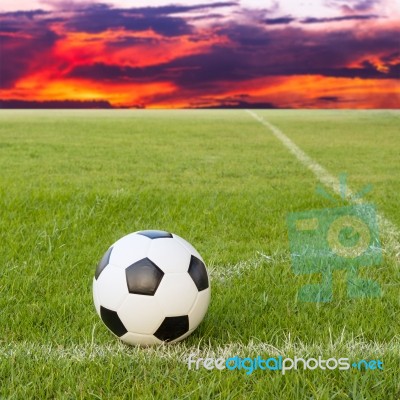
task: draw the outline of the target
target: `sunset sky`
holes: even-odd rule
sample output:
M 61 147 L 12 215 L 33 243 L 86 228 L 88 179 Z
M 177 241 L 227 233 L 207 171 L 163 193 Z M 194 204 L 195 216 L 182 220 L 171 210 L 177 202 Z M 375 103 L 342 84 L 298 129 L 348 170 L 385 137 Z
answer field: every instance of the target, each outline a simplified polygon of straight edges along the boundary
M 111 1 L 1 0 L 0 8 L 0 108 L 92 107 L 203 108 L 211 107 L 260 108 L 400 108 L 400 0 L 320 0 L 298 1 L 289 0 L 187 1 L 162 0 Z

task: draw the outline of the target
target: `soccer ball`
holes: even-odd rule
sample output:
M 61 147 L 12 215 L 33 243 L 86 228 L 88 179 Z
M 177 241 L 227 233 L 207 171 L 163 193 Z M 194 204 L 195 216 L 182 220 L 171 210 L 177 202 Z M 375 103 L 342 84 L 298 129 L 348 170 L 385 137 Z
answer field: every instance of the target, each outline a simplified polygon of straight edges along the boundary
M 97 267 L 93 281 L 93 295 L 95 307 L 100 317 L 109 330 L 125 342 L 134 345 L 149 345 L 179 341 L 190 335 L 204 318 L 210 301 L 210 290 L 208 274 L 204 262 L 199 254 L 191 244 L 177 235 L 162 231 L 147 230 L 128 234 L 112 245 L 104 255 Z

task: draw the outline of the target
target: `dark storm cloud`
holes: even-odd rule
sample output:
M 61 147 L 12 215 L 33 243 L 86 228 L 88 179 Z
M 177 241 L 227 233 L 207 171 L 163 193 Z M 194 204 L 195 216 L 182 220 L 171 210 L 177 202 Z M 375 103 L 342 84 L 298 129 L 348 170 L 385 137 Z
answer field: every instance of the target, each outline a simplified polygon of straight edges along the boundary
M 143 31 L 151 29 L 162 35 L 169 36 L 175 36 L 192 33 L 192 27 L 184 17 L 178 17 L 173 14 L 182 14 L 195 11 L 222 8 L 238 5 L 234 2 L 218 2 L 189 6 L 181 6 L 175 5 L 155 7 L 147 7 L 124 9 L 117 9 L 103 4 L 99 5 L 87 6 L 83 9 L 76 10 L 76 14 L 67 24 L 67 28 L 77 31 L 92 33 L 98 33 L 113 28 L 123 28 L 134 31 Z
M 5 12 L 0 14 L 0 15 L 2 19 L 11 18 L 23 18 L 25 17 L 30 19 L 34 19 L 34 17 L 39 16 L 43 16 L 49 14 L 49 12 L 42 10 L 38 9 L 36 10 L 25 11 Z
M 69 76 L 75 78 L 80 78 L 91 79 L 110 82 L 114 81 L 137 82 L 168 81 L 172 81 L 181 86 L 193 88 L 199 86 L 204 88 L 207 83 L 210 84 L 227 79 L 237 81 L 243 78 L 243 69 L 248 65 L 244 62 L 241 62 L 236 51 L 228 48 L 220 47 L 215 47 L 211 52 L 204 54 L 199 54 L 178 58 L 170 62 L 147 67 L 124 67 L 116 65 L 109 65 L 98 63 L 91 65 L 84 65 L 76 67 Z
M 11 87 L 19 78 L 27 73 L 38 58 L 44 62 L 47 53 L 58 39 L 58 35 L 49 29 L 42 27 L 39 29 L 33 25 L 28 29 L 23 32 L 29 32 L 29 35 L 19 36 L 18 33 L 22 31 L 20 26 L 15 25 L 13 26 L 6 26 L 2 33 L 0 31 L 0 50 L 1 54 L 0 71 L 0 88 L 6 88 Z M 17 36 L 12 36 L 6 35 L 7 29 L 9 34 L 11 32 Z
M 397 51 L 390 54 L 388 54 L 382 57 L 382 61 L 385 62 L 392 62 L 396 60 L 400 59 L 400 51 Z
M 296 20 L 295 18 L 287 16 L 287 17 L 272 18 L 266 19 L 265 18 L 264 22 L 270 25 L 277 25 L 284 24 L 288 24 Z
M 315 74 L 329 76 L 392 78 L 396 77 L 395 67 L 388 66 L 390 72 L 385 74 L 368 65 L 364 65 L 359 68 L 347 68 L 346 66 L 355 62 L 353 60 L 366 59 L 377 54 L 393 54 L 398 47 L 399 29 L 394 28 L 377 31 L 368 36 L 360 35 L 352 29 L 329 31 L 309 31 L 302 28 L 287 27 L 283 29 L 267 30 L 261 27 L 253 26 L 233 25 L 222 30 L 237 46 L 230 50 L 235 53 L 238 63 L 234 63 L 226 72 L 226 76 L 232 75 L 237 76 L 242 74 L 251 77 L 257 77 L 273 75 L 292 75 Z
M 380 1 L 381 0 L 351 0 L 353 1 L 345 0 L 327 0 L 327 4 L 331 6 L 335 6 L 343 9 L 349 12 L 363 12 L 368 11 L 374 8 L 376 6 L 374 5 L 379 5 Z
M 42 17 L 49 14 L 48 12 L 41 10 L 33 10 L 31 11 L 21 11 L 0 13 L 0 32 L 14 32 L 30 30 L 34 27 L 37 27 L 37 17 Z
M 2 32 L 3 33 L 14 33 L 18 32 L 19 28 L 12 24 L 4 23 L 3 22 L 0 26 L 0 36 Z M 1 36 L 0 39 L 1 41 Z
M 192 30 L 191 26 L 182 18 L 178 18 L 169 16 L 157 15 L 148 15 L 138 14 L 130 11 L 115 9 L 99 9 L 95 8 L 78 13 L 76 16 L 66 23 L 66 27 L 70 30 L 82 32 L 95 33 L 99 33 L 111 29 L 122 28 L 133 31 L 143 31 L 151 29 L 162 35 L 169 36 L 178 36 L 184 34 L 189 34 Z
M 354 10 L 359 11 L 365 11 L 369 10 L 375 6 L 377 4 L 379 4 L 380 0 L 356 0 L 351 3 L 346 0 L 347 5 L 350 5 Z
M 151 7 L 133 8 L 132 10 L 143 13 L 145 15 L 162 15 L 179 14 L 186 13 L 194 11 L 210 9 L 214 9 L 224 7 L 228 7 L 237 6 L 239 2 L 230 2 L 218 2 L 201 4 L 189 6 L 176 5 L 172 5 L 155 7 Z
M 170 5 L 162 6 L 132 7 L 122 8 L 114 8 L 110 5 L 106 3 L 89 3 L 81 2 L 59 1 L 52 1 L 51 4 L 59 11 L 64 11 L 87 12 L 106 10 L 115 10 L 152 15 L 166 15 L 187 13 L 198 10 L 202 10 L 226 7 L 238 6 L 239 2 L 237 1 L 224 1 L 209 3 L 202 3 L 187 6 L 175 4 L 172 0 Z
M 351 15 L 345 16 L 320 18 L 310 17 L 302 19 L 297 19 L 290 16 L 281 17 L 277 18 L 269 18 L 263 20 L 268 25 L 278 25 L 289 24 L 293 22 L 297 22 L 305 24 L 321 23 L 340 22 L 345 21 L 368 20 L 380 18 L 378 15 L 372 14 L 367 15 Z
M 373 19 L 380 18 L 379 16 L 375 15 L 352 15 L 350 16 L 333 17 L 329 18 L 317 18 L 311 17 L 300 20 L 301 23 L 308 24 L 317 23 L 336 22 L 344 21 L 359 20 L 368 20 Z
M 220 19 L 224 17 L 223 14 L 213 13 L 207 13 L 206 15 L 202 15 L 191 17 L 189 17 L 190 21 L 211 20 L 209 19 Z

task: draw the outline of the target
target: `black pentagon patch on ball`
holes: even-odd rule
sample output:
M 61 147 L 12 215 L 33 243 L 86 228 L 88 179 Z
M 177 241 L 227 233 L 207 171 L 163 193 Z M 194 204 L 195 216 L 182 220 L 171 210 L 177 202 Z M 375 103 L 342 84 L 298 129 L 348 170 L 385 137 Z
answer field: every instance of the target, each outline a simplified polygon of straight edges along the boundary
M 201 260 L 196 257 L 192 255 L 188 271 L 189 274 L 193 280 L 198 290 L 201 291 L 207 289 L 209 286 L 208 276 L 207 273 L 206 268 L 204 264 Z
M 96 269 L 95 274 L 95 279 L 97 280 L 99 276 L 104 269 L 109 263 L 110 256 L 113 248 L 111 246 L 104 255 L 100 261 Z
M 173 238 L 172 234 L 168 232 L 164 231 L 156 230 L 144 230 L 136 233 L 147 237 L 151 239 L 168 238 Z
M 137 262 L 126 268 L 126 276 L 128 288 L 129 292 L 134 294 L 149 295 L 154 295 L 164 275 L 163 271 L 155 264 L 147 258 L 145 258 Z
M 102 306 L 100 306 L 100 312 L 101 318 L 105 324 L 108 328 L 110 330 L 117 336 L 120 337 L 127 333 L 127 330 L 120 319 L 117 313 L 117 312 L 108 309 Z
M 160 326 L 154 334 L 154 336 L 163 341 L 171 341 L 176 339 L 188 332 L 189 328 L 189 319 L 187 315 L 183 316 L 171 317 L 166 317 Z

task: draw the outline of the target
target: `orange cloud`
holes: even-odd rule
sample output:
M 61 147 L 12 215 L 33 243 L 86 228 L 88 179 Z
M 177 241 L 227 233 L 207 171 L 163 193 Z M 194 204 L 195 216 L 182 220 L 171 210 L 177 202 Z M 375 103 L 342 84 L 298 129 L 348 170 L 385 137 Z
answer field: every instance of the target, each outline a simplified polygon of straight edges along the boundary
M 177 89 L 172 83 L 164 82 L 125 84 L 105 83 L 76 79 L 47 79 L 47 71 L 40 73 L 31 75 L 19 81 L 15 88 L 1 91 L 1 98 L 6 99 L 31 100 L 38 101 L 48 101 L 77 100 L 81 101 L 106 100 L 114 107 L 134 107 L 141 106 L 144 98 L 150 99 L 153 93 L 162 94 L 172 93 Z
M 335 78 L 309 75 L 311 76 L 296 76 L 288 77 L 282 76 L 257 79 L 238 83 L 233 90 L 230 86 L 221 89 L 220 93 L 215 93 L 211 96 L 190 97 L 185 93 L 174 101 L 162 102 L 153 106 L 160 108 L 166 107 L 177 108 L 194 106 L 203 108 L 221 105 L 232 105 L 239 104 L 243 100 L 258 104 L 266 104 L 277 105 L 281 108 L 350 108 L 363 109 L 386 108 L 398 108 L 400 104 L 400 86 L 398 80 L 383 80 L 352 78 Z
M 71 67 L 82 64 L 91 63 L 102 63 L 127 66 L 144 67 L 167 62 L 177 58 L 206 52 L 211 47 L 217 45 L 226 45 L 230 42 L 227 37 L 214 34 L 212 29 L 204 29 L 196 32 L 196 41 L 189 35 L 165 37 L 150 30 L 139 32 L 132 32 L 121 28 L 109 30 L 99 33 L 73 32 L 64 32 L 62 39 L 57 42 L 53 51 L 54 59 L 66 63 Z

